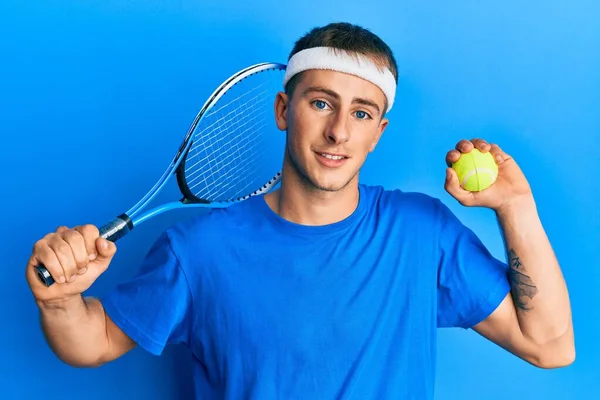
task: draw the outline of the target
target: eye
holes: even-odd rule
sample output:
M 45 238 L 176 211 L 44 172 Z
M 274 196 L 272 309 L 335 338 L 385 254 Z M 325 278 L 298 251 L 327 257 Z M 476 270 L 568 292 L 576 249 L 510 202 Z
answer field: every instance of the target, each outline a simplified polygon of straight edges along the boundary
M 326 102 L 321 100 L 317 100 L 313 101 L 313 103 L 317 108 L 321 110 L 325 110 L 327 107 L 328 106 Z
M 364 111 L 357 111 L 355 114 L 358 119 L 369 119 L 370 117 L 370 115 Z

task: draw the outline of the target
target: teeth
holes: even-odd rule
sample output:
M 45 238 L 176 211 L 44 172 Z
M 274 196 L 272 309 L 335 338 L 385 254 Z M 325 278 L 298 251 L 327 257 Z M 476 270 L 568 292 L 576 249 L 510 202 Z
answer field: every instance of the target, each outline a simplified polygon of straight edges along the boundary
M 326 158 L 334 160 L 340 160 L 344 158 L 343 156 L 329 155 L 331 154 L 322 153 L 321 155 L 325 157 Z

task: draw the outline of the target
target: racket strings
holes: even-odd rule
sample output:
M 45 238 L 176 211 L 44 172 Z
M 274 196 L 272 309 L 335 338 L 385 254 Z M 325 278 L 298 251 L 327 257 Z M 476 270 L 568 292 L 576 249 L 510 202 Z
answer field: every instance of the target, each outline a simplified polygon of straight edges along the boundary
M 262 157 L 266 156 L 265 151 L 258 148 L 260 144 L 255 137 L 245 138 L 245 135 L 261 126 L 265 126 L 265 118 L 263 117 L 256 123 L 239 132 L 237 136 L 229 140 L 224 146 L 235 146 L 235 151 L 229 150 L 225 156 L 218 156 L 211 154 L 203 158 L 204 162 L 208 163 L 211 175 L 200 174 L 195 170 L 195 177 L 188 182 L 193 185 L 189 188 L 194 192 L 198 192 L 197 196 L 203 198 L 216 198 L 223 196 L 224 192 L 227 188 L 228 181 L 238 175 L 245 178 L 250 186 L 254 181 L 248 181 L 247 177 L 253 175 L 257 169 L 257 165 L 256 161 Z M 231 169 L 231 163 L 237 160 L 241 163 L 237 164 L 237 169 Z M 207 180 L 219 176 L 219 182 L 217 182 Z M 265 112 L 261 112 L 260 116 L 264 116 Z M 245 171 L 239 175 L 240 170 Z M 258 119 L 253 116 L 252 120 Z M 199 187 L 204 190 L 198 190 Z
M 212 135 L 204 137 L 202 142 L 197 142 L 198 144 L 195 149 L 195 161 L 186 171 L 188 174 L 188 185 L 194 184 L 189 188 L 193 190 L 199 183 L 193 183 L 201 177 L 207 178 L 202 174 L 203 170 L 198 169 L 198 165 L 209 165 L 213 174 L 217 163 L 222 164 L 223 167 L 232 160 L 229 159 L 238 157 L 238 152 L 231 151 L 218 153 L 215 151 L 222 151 L 224 147 L 229 147 L 230 149 L 241 141 L 248 132 L 256 130 L 256 124 L 241 130 L 240 129 L 256 119 L 258 117 L 254 116 L 246 120 L 228 133 L 238 133 L 228 138 L 224 133 L 223 126 L 227 127 L 227 123 L 221 124 L 218 129 L 214 130 Z M 217 149 L 213 152 L 208 152 L 209 148 L 216 145 Z M 198 149 L 203 142 L 205 144 L 201 150 Z M 264 114 L 266 110 L 262 110 L 260 115 Z M 200 155 L 203 150 L 204 156 Z
M 255 140 L 248 140 L 237 147 L 236 152 L 230 152 L 227 156 L 212 163 L 213 168 L 211 170 L 213 176 L 221 176 L 220 181 L 207 186 L 205 191 L 199 193 L 209 198 L 217 198 L 224 195 L 224 191 L 227 190 L 227 181 L 236 177 L 236 171 L 230 168 L 230 163 L 236 159 L 241 160 L 238 169 L 246 172 L 240 175 L 247 183 L 244 189 L 254 184 L 254 180 L 248 180 L 248 176 L 252 176 L 256 173 L 258 166 L 256 160 L 266 156 L 266 152 L 262 146 L 262 150 L 259 142 Z M 265 126 L 265 118 L 261 118 L 258 123 L 246 129 L 239 134 L 243 138 L 243 134 L 247 133 L 253 129 L 258 125 Z M 194 189 L 198 184 L 193 185 Z M 263 112 L 260 116 L 264 116 Z M 233 143 L 233 140 L 228 143 Z
M 193 134 L 193 143 L 187 155 L 185 165 L 185 179 L 189 189 L 196 197 L 213 202 L 218 201 L 231 201 L 246 196 L 259 189 L 280 170 L 283 157 L 283 144 L 286 136 L 276 128 L 273 105 L 275 97 L 281 86 L 281 80 L 284 70 L 257 73 L 239 82 L 227 91 L 204 116 Z
M 234 103 L 238 101 L 244 97 L 246 97 L 263 87 L 268 83 L 262 83 L 250 89 L 246 92 L 238 96 L 231 100 L 227 103 L 223 104 L 219 104 L 218 107 L 213 107 L 207 115 L 207 116 L 211 116 L 219 113 L 223 110 L 229 107 Z M 255 98 L 262 96 L 262 95 L 271 88 L 267 88 L 266 90 L 252 97 Z
M 258 171 L 260 166 L 259 161 L 265 157 L 265 151 L 260 151 L 261 144 L 257 135 L 252 134 L 260 129 L 265 125 L 266 119 L 261 117 L 267 112 L 263 109 L 261 113 L 244 122 L 240 127 L 236 127 L 234 131 L 239 133 L 225 144 L 230 149 L 225 157 L 218 156 L 209 161 L 209 165 L 211 165 L 211 178 L 219 177 L 218 181 L 208 182 L 203 191 L 199 191 L 199 197 L 206 198 L 221 198 L 230 187 L 231 180 L 238 177 L 237 187 L 240 192 L 249 191 L 248 187 L 253 185 L 256 187 L 256 180 Z M 231 166 L 237 162 L 235 169 Z M 247 114 L 248 109 L 241 112 Z M 247 183 L 241 186 L 242 181 Z M 239 129 L 244 126 L 246 129 Z M 251 125 L 250 122 L 256 122 Z
M 239 169 L 248 172 L 241 174 L 237 177 L 238 181 L 238 186 L 240 193 L 249 193 L 263 183 L 265 178 L 258 175 L 260 164 L 256 162 L 269 156 L 268 155 L 265 147 L 254 141 L 252 142 L 248 141 L 245 146 L 240 148 L 239 155 L 240 162 Z M 225 195 L 228 188 L 226 182 L 236 178 L 235 174 L 232 169 L 225 169 L 224 179 L 218 184 L 209 188 L 207 195 L 210 197 L 219 198 Z M 265 124 L 266 120 L 263 118 L 261 123 Z M 257 177 L 259 177 L 264 180 L 261 183 Z
M 195 156 L 200 154 L 202 150 L 207 150 L 208 147 L 215 145 L 223 141 L 227 135 L 223 134 L 225 129 L 232 125 L 232 121 L 239 117 L 240 114 L 247 112 L 247 110 L 240 111 L 244 105 L 243 104 L 231 110 L 225 115 L 218 118 L 206 128 L 194 136 L 195 143 L 190 150 L 190 152 L 195 152 Z M 214 156 L 216 154 L 206 151 L 204 158 L 197 158 L 194 163 L 186 167 L 186 173 L 189 178 L 200 172 L 198 165 L 207 162 L 209 157 Z M 237 127 L 226 133 L 233 133 L 248 123 L 248 119 L 244 119 Z M 236 140 L 239 139 L 239 135 L 230 138 L 228 143 L 224 143 L 229 145 Z M 217 114 L 213 113 L 203 118 L 209 118 Z M 206 135 L 207 131 L 211 134 Z M 191 183 L 192 179 L 187 182 Z
M 212 131 L 214 132 L 218 125 L 222 123 L 225 118 L 229 117 L 230 120 L 240 114 L 235 112 L 241 107 L 229 107 L 237 101 L 241 100 L 242 97 L 247 96 L 251 93 L 263 86 L 265 84 L 261 84 L 247 93 L 241 95 L 232 100 L 224 105 L 221 105 L 217 108 L 213 107 L 203 118 L 205 122 L 216 115 L 220 115 L 219 112 L 227 107 L 231 108 L 226 114 L 221 116 L 220 118 L 216 118 L 213 122 L 205 126 L 202 124 L 203 128 L 199 132 L 194 134 L 194 137 L 197 138 L 204 137 L 204 133 L 208 131 Z M 250 99 L 245 101 L 249 101 L 262 96 L 270 89 L 264 91 L 255 95 Z

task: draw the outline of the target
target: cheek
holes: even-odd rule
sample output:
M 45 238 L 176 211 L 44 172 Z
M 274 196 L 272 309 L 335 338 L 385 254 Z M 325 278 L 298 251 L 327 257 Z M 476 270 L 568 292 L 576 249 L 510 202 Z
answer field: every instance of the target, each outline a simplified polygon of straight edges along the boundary
M 304 149 L 308 140 L 307 141 L 306 135 L 306 131 L 302 123 L 302 119 L 297 115 L 288 120 L 287 138 L 288 148 L 288 152 L 298 161 L 303 158 Z
M 291 142 L 298 145 L 309 142 L 315 138 L 319 131 L 319 121 L 312 116 L 309 112 L 298 110 L 288 121 L 289 124 L 288 129 L 288 134 Z
M 376 140 L 379 133 L 378 128 L 378 124 L 374 122 L 373 124 L 367 127 L 363 126 L 359 127 L 361 129 L 357 129 L 355 137 L 357 138 L 357 147 L 359 147 L 366 152 L 370 151 L 371 147 Z

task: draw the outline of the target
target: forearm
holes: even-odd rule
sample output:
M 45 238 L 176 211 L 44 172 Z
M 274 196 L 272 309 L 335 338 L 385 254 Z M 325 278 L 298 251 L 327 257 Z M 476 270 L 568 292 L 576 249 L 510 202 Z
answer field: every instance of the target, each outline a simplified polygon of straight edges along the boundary
M 538 215 L 536 206 L 533 198 L 525 198 L 496 211 L 504 237 L 508 256 L 511 291 L 520 327 L 524 336 L 538 345 L 543 346 L 553 341 L 565 339 L 570 344 L 572 340 L 572 324 L 570 303 L 566 285 L 558 262 Z
M 104 356 L 108 353 L 110 347 L 106 327 L 106 316 L 99 300 L 77 296 L 60 303 L 50 304 L 39 304 L 41 323 L 43 331 L 50 347 L 61 360 L 70 365 L 81 367 L 94 367 L 102 364 Z

